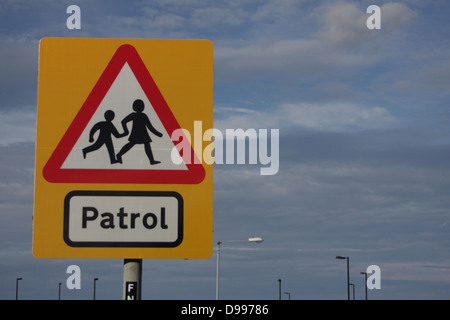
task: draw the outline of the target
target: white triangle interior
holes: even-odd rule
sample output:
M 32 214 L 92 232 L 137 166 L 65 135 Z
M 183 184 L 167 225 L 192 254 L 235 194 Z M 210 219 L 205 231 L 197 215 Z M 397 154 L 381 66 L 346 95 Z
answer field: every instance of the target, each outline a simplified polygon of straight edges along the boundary
M 122 69 L 108 91 L 72 149 L 61 167 L 63 169 L 118 169 L 155 170 L 188 170 L 183 161 L 176 161 L 179 165 L 175 164 L 172 160 L 171 156 L 174 145 L 163 125 L 128 64 L 129 63 L 125 63 Z M 112 110 L 115 116 L 112 122 L 119 133 L 123 132 L 121 121 L 128 115 L 134 112 L 132 108 L 133 102 L 137 99 L 141 99 L 144 103 L 145 108 L 143 112 L 148 116 L 153 127 L 164 135 L 160 138 L 149 131 L 149 134 L 152 140 L 151 147 L 153 153 L 154 159 L 162 163 L 151 165 L 146 155 L 143 144 L 135 144 L 122 158 L 122 163 L 117 163 L 111 164 L 106 146 L 104 145 L 99 149 L 88 153 L 84 159 L 82 149 L 94 144 L 89 141 L 89 134 L 93 126 L 99 122 L 105 121 L 104 113 L 108 110 Z M 112 137 L 115 153 L 116 155 L 128 141 L 128 136 L 120 138 Z M 94 137 L 94 143 L 99 135 L 98 130 Z M 128 127 L 131 132 L 131 123 L 128 123 Z

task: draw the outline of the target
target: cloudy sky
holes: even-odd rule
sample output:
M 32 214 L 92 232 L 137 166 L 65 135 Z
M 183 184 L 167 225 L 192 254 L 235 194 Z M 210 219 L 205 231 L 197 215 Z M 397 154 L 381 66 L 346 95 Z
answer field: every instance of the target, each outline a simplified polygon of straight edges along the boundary
M 208 39 L 214 43 L 214 126 L 222 130 L 229 128 L 280 129 L 280 166 L 277 175 L 261 176 L 258 165 L 216 165 L 214 175 L 214 242 L 259 236 L 265 238 L 262 244 L 246 243 L 224 244 L 221 251 L 221 298 L 226 299 L 278 299 L 278 279 L 282 279 L 282 290 L 290 292 L 292 299 L 346 299 L 346 263 L 334 256 L 350 256 L 350 281 L 356 285 L 356 299 L 364 298 L 364 276 L 359 274 L 372 264 L 381 268 L 381 289 L 368 291 L 369 299 L 450 299 L 450 293 L 450 129 L 450 30 L 448 1 L 407 0 L 399 2 L 378 1 L 246 0 L 65 1 L 2 0 L 0 9 L 0 299 L 14 299 L 16 278 L 21 276 L 20 299 L 57 299 L 59 282 L 63 282 L 62 299 L 92 299 L 93 278 L 97 277 L 97 299 L 121 299 L 123 260 L 55 259 L 37 259 L 31 254 L 34 181 L 34 160 L 39 40 L 43 37 L 78 37 Z M 215 299 L 216 254 L 206 260 L 144 260 L 143 299 Z M 70 290 L 65 287 L 67 267 L 73 263 L 81 267 L 81 290 Z M 70 30 L 66 27 L 67 7 L 72 4 L 81 7 L 81 30 Z M 381 7 L 381 30 L 368 30 L 366 8 L 373 3 Z

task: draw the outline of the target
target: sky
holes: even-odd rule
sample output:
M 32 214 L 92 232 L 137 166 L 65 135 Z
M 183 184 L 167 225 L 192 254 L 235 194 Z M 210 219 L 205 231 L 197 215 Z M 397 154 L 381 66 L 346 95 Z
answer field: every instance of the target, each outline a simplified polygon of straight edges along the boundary
M 273 175 L 260 175 L 259 165 L 216 165 L 214 169 L 214 252 L 210 259 L 188 260 L 143 260 L 143 299 L 215 299 L 216 261 L 216 242 L 262 236 L 263 243 L 244 242 L 224 244 L 221 248 L 220 295 L 222 299 L 278 299 L 278 278 L 282 280 L 282 298 L 305 300 L 339 300 L 347 298 L 346 262 L 335 256 L 349 256 L 351 282 L 355 284 L 355 299 L 364 299 L 364 272 L 371 264 L 381 267 L 381 289 L 368 290 L 368 299 L 450 299 L 450 138 L 450 110 L 448 106 L 450 95 L 450 3 L 444 0 L 366 1 L 256 0 L 57 1 L 3 0 L 0 4 L 0 299 L 15 299 L 16 279 L 20 277 L 19 299 L 58 299 L 58 283 L 62 283 L 61 299 L 93 299 L 93 279 L 97 277 L 97 299 L 122 299 L 123 260 L 117 259 L 37 259 L 32 254 L 32 240 L 38 61 L 39 40 L 44 37 L 146 38 L 171 39 L 210 39 L 214 46 L 214 127 L 220 129 L 279 129 L 279 171 Z M 78 265 L 81 271 L 81 290 L 66 288 L 67 266 Z M 368 30 L 366 8 L 377 4 L 381 9 L 381 29 Z M 81 29 L 68 29 L 66 8 L 74 4 L 81 8 Z

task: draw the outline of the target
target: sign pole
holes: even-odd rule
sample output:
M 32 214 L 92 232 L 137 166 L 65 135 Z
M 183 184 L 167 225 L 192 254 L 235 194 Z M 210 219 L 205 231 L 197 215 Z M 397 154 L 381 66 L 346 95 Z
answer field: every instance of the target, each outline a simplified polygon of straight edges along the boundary
M 124 259 L 123 287 L 123 300 L 141 300 L 142 278 L 142 259 Z

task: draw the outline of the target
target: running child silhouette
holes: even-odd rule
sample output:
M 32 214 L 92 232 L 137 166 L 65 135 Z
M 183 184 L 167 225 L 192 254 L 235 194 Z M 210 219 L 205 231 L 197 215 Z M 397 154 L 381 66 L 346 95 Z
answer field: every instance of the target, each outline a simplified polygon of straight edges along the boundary
M 89 142 L 94 142 L 94 136 L 97 131 L 99 131 L 98 137 L 95 143 L 87 147 L 82 150 L 83 154 L 83 158 L 86 159 L 86 154 L 93 151 L 97 150 L 105 144 L 110 158 L 111 165 L 112 164 L 119 162 L 116 158 L 113 144 L 112 139 L 112 135 L 117 138 L 120 138 L 126 136 L 126 133 L 120 134 L 119 133 L 112 122 L 116 114 L 111 110 L 107 110 L 104 115 L 106 121 L 102 121 L 95 124 L 92 128 L 89 135 Z
M 117 161 L 122 164 L 122 156 L 137 144 L 144 144 L 145 152 L 149 160 L 151 165 L 160 163 L 160 161 L 155 160 L 153 156 L 150 144 L 152 141 L 147 130 L 147 129 L 160 138 L 164 135 L 156 130 L 152 125 L 147 115 L 143 113 L 144 107 L 144 103 L 141 99 L 136 99 L 133 103 L 132 107 L 135 112 L 131 113 L 122 120 L 122 124 L 124 132 L 124 135 L 128 135 L 129 131 L 127 125 L 128 122 L 132 122 L 132 127 L 131 132 L 128 139 L 128 143 L 124 145 L 117 155 Z

